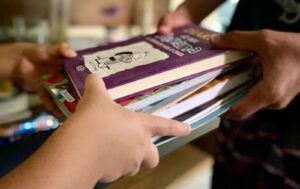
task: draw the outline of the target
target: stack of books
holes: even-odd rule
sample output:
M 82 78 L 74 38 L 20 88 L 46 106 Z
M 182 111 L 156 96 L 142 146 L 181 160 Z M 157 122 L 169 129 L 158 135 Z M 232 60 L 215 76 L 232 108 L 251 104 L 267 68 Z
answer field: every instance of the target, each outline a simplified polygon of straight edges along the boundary
M 255 82 L 259 75 L 254 67 L 247 62 L 252 53 L 235 50 L 213 48 L 208 40 L 208 36 L 215 33 L 195 25 L 187 25 L 176 29 L 169 35 L 153 34 L 107 45 L 79 51 L 77 58 L 64 59 L 64 72 L 46 75 L 42 79 L 45 87 L 53 97 L 56 104 L 66 116 L 70 116 L 75 110 L 77 104 L 84 93 L 84 84 L 86 77 L 90 74 L 99 74 L 103 79 L 111 98 L 124 107 L 134 111 L 147 113 L 186 122 L 196 127 L 199 121 L 212 116 L 216 117 L 238 102 L 247 92 Z

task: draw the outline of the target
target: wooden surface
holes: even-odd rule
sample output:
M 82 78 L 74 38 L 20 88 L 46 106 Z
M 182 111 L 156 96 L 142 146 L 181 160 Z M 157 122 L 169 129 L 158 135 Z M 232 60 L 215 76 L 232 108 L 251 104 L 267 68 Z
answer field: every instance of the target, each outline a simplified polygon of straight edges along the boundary
M 106 187 L 108 189 L 137 189 L 172 188 L 176 188 L 173 186 L 177 186 L 177 188 L 184 188 L 184 182 L 189 182 L 189 179 L 196 178 L 206 171 L 210 169 L 213 163 L 212 157 L 208 154 L 200 150 L 196 147 L 188 144 L 171 153 L 166 156 L 161 158 L 160 163 L 158 167 L 154 169 L 145 169 L 135 176 L 131 177 L 126 177 L 119 180 L 111 184 Z M 198 188 L 202 186 L 196 187 Z

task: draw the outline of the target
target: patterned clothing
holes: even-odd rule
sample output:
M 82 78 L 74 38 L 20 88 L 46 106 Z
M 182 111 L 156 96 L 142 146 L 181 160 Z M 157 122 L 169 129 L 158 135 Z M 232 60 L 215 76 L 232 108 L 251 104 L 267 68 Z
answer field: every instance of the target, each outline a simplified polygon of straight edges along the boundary
M 262 110 L 246 121 L 238 122 L 226 120 L 222 120 L 220 127 L 219 142 L 219 147 L 215 159 L 214 171 L 212 188 L 217 189 L 254 189 L 258 188 L 265 189 L 291 189 L 300 188 L 300 94 L 284 110 L 274 111 Z M 300 1 L 292 0 L 240 0 L 231 24 L 228 30 L 254 30 L 266 28 L 281 31 L 287 31 L 300 32 Z

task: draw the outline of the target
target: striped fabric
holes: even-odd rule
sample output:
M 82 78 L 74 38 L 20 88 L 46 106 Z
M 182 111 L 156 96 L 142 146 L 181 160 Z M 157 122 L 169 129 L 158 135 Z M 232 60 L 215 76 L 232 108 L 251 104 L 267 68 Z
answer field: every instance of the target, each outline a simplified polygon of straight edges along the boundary
M 222 189 L 233 189 L 237 188 L 242 189 L 254 189 L 258 188 L 263 189 L 293 189 L 300 188 L 300 97 L 297 97 L 285 110 L 273 112 L 271 111 L 262 111 L 258 113 L 250 119 L 240 122 L 226 120 L 222 120 L 220 127 L 220 132 L 218 138 L 219 146 L 215 156 L 215 161 L 213 183 L 213 188 Z

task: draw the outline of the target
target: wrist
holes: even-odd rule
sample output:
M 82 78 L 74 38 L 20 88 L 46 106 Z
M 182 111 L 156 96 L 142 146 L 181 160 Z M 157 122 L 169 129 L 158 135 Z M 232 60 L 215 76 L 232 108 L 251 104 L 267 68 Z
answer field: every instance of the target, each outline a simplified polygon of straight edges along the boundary
M 106 164 L 109 160 L 105 159 L 106 155 L 110 149 L 101 141 L 105 141 L 100 133 L 101 127 L 92 120 L 87 115 L 82 112 L 75 112 L 71 117 L 66 120 L 63 124 L 56 132 L 55 140 L 62 140 L 61 144 L 69 147 L 68 149 L 64 148 L 64 155 L 62 156 L 76 157 L 80 154 L 80 158 L 75 158 L 71 160 L 75 162 L 69 164 L 72 174 L 79 175 L 82 180 L 84 180 L 85 185 L 94 185 L 102 176 L 105 169 Z M 71 161 L 67 159 L 64 159 L 64 166 L 69 168 L 66 164 Z M 76 164 L 76 168 L 75 166 L 71 164 Z M 66 145 L 64 144 L 69 143 Z
M 179 7 L 178 7 L 174 13 L 176 18 L 174 19 L 180 19 L 187 23 L 194 23 L 194 21 L 192 17 L 191 13 L 188 6 L 187 7 L 186 3 L 181 4 Z

